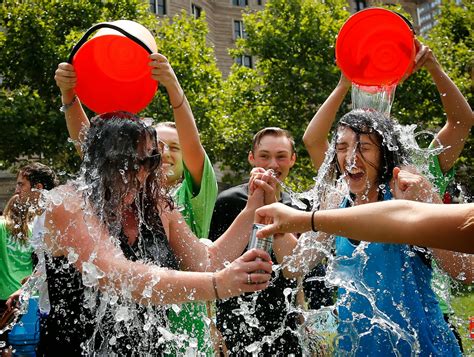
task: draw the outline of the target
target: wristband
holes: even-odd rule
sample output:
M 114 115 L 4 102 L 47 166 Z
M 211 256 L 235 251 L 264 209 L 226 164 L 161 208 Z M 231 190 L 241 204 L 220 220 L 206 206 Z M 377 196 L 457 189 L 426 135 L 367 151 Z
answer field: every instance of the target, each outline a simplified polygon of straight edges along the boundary
M 174 106 L 172 105 L 173 110 L 176 110 L 180 108 L 183 104 L 185 99 L 185 94 L 183 90 L 182 98 L 180 104 L 179 104 L 176 106 Z
M 216 299 L 216 300 L 220 300 L 219 294 L 218 294 L 216 278 L 214 272 L 212 275 L 212 282 L 213 286 Z
M 61 112 L 66 113 L 69 108 L 76 103 L 77 99 L 77 95 L 74 95 L 74 96 L 71 102 L 67 104 L 63 104 L 59 109 Z

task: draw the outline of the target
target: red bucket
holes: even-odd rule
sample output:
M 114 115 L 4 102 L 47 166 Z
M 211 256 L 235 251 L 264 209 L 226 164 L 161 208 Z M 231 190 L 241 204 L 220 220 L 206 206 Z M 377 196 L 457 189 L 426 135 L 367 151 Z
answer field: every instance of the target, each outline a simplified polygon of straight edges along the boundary
M 158 83 L 151 78 L 151 68 L 149 64 L 149 54 L 157 51 L 156 43 L 151 33 L 144 27 L 136 22 L 125 20 L 121 20 L 110 23 L 100 23 L 90 28 L 72 51 L 69 60 L 74 66 L 77 76 L 76 92 L 82 103 L 96 113 L 101 113 L 121 110 L 136 113 L 145 108 L 154 97 Z M 99 31 L 87 42 L 88 37 L 97 30 Z
M 337 64 L 346 77 L 354 83 L 365 86 L 389 86 L 398 83 L 406 73 L 410 72 L 413 68 L 416 51 L 414 41 L 414 33 L 408 21 L 398 14 L 394 12 L 380 8 L 369 8 L 352 15 L 345 23 L 339 32 L 336 42 L 336 60 Z

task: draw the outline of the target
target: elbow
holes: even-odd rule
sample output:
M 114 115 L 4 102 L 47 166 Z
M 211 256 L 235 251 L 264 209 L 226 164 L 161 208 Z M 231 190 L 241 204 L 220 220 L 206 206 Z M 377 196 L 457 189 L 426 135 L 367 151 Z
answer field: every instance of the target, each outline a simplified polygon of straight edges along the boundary
M 310 135 L 306 132 L 305 132 L 302 139 L 304 144 L 305 148 L 309 148 L 313 146 L 314 145 L 313 140 L 312 140 Z

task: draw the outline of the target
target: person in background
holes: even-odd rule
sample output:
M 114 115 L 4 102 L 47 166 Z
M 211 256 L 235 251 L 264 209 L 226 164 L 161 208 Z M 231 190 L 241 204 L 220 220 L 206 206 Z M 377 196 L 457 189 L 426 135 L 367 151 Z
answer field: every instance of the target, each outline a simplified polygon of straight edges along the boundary
M 6 204 L 4 214 L 0 222 L 0 317 L 8 309 L 13 308 L 5 304 L 10 296 L 20 288 L 24 280 L 31 275 L 34 263 L 34 250 L 29 241 L 31 232 L 30 226 L 35 218 L 41 211 L 38 205 L 38 201 L 42 190 L 50 190 L 57 185 L 57 179 L 53 170 L 47 166 L 40 163 L 31 163 L 20 168 L 17 176 L 15 193 Z M 7 331 L 1 335 L 1 341 L 7 343 Z M 7 347 L 4 353 L 8 354 L 8 344 Z
M 279 354 L 287 355 L 291 354 L 298 355 L 302 353 L 297 336 L 292 332 L 297 322 L 297 317 L 288 313 L 288 301 L 284 294 L 286 288 L 296 289 L 296 281 L 289 281 L 279 274 L 267 290 L 259 294 L 254 305 L 255 311 L 252 316 L 259 320 L 259 327 L 252 326 L 243 316 L 236 313 L 240 308 L 240 300 L 252 301 L 253 296 L 246 296 L 217 302 L 217 326 L 223 335 L 226 347 L 231 354 L 238 354 L 251 344 L 262 342 L 263 337 L 276 334 L 277 338 L 268 343 L 262 344 L 260 353 L 264 355 Z M 264 170 L 272 170 L 276 178 L 282 182 L 286 179 L 295 163 L 296 157 L 293 138 L 288 131 L 275 127 L 268 127 L 257 132 L 253 138 L 252 147 L 248 155 L 248 161 L 255 171 Z M 245 184 L 230 188 L 220 193 L 217 199 L 211 224 L 210 239 L 214 240 L 227 229 L 238 214 L 245 206 L 249 196 L 249 186 Z M 331 293 L 321 284 L 312 296 L 314 304 L 325 305 L 331 300 Z M 272 199 L 288 205 L 292 205 L 290 196 L 282 190 L 276 181 L 276 196 Z M 318 273 L 324 275 L 324 270 L 319 266 Z M 272 254 L 273 262 L 277 261 L 276 255 Z
M 166 178 L 166 187 L 172 192 L 174 201 L 180 209 L 186 222 L 196 236 L 200 238 L 207 238 L 209 233 L 209 227 L 218 190 L 214 169 L 200 141 L 199 134 L 190 105 L 171 66 L 166 57 L 157 53 L 150 55 L 151 76 L 166 88 L 173 111 L 175 121 L 158 123 L 155 127 L 159 137 L 162 153 L 163 166 Z M 88 119 L 74 90 L 77 78 L 73 65 L 66 63 L 60 63 L 55 75 L 55 80 L 61 91 L 61 97 L 64 104 L 66 121 L 70 137 L 77 143 L 76 147 L 80 152 L 80 145 L 85 131 L 90 125 Z M 180 306 L 180 312 L 169 311 L 173 331 L 186 335 L 187 341 L 198 340 L 198 349 L 202 351 L 207 350 L 209 356 L 213 354 L 210 338 L 209 328 L 205 322 L 210 314 L 210 304 L 194 303 L 188 303 Z

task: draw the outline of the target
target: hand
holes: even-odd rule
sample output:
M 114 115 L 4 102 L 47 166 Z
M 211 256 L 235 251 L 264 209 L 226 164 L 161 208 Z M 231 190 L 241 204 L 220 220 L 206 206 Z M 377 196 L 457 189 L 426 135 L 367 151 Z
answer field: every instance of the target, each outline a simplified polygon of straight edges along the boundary
M 152 60 L 149 64 L 152 68 L 151 72 L 152 74 L 152 78 L 160 83 L 168 89 L 172 85 L 179 87 L 179 83 L 174 71 L 171 66 L 166 57 L 161 54 L 157 53 L 153 53 L 148 57 Z
M 10 295 L 7 300 L 6 303 L 7 308 L 10 309 L 18 306 L 19 299 L 21 294 L 21 288 Z
M 431 49 L 427 46 L 422 43 L 417 39 L 415 39 L 415 46 L 417 52 L 414 61 L 414 67 L 411 72 L 405 74 L 401 81 L 406 80 L 409 76 L 419 70 L 420 68 L 424 67 L 430 72 L 436 69 L 440 69 L 440 65 Z
M 252 170 L 251 176 L 249 182 L 249 196 L 247 201 L 246 208 L 253 210 L 264 205 L 269 204 L 276 202 L 276 196 L 275 194 L 278 183 L 275 177 L 268 171 L 258 168 Z
M 64 62 L 59 64 L 57 69 L 55 72 L 55 76 L 54 78 L 58 87 L 59 87 L 62 94 L 74 94 L 74 89 L 76 85 L 77 79 L 76 73 L 72 64 Z
M 262 238 L 271 235 L 275 235 L 281 233 L 305 232 L 311 230 L 311 214 L 307 212 L 297 210 L 280 203 L 276 203 L 257 209 L 255 215 L 255 222 L 260 223 L 271 222 L 257 232 L 257 237 Z
M 258 249 L 253 249 L 248 251 L 238 258 L 228 267 L 216 273 L 216 285 L 218 294 L 221 299 L 240 295 L 244 293 L 259 291 L 268 287 L 271 278 L 272 266 L 270 255 L 265 251 Z M 257 271 L 265 271 L 262 273 Z M 251 280 L 251 284 L 247 283 Z
M 430 182 L 423 176 L 419 174 L 412 169 L 407 167 L 402 169 L 395 167 L 393 171 L 393 178 L 390 185 L 395 199 L 402 199 L 423 202 L 439 202 L 439 197 L 434 190 Z
M 351 87 L 352 83 L 341 71 L 341 75 L 338 84 L 338 86 L 341 86 L 347 88 L 347 89 Z

